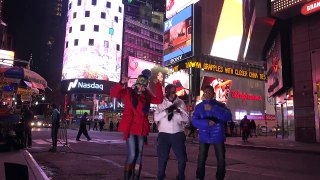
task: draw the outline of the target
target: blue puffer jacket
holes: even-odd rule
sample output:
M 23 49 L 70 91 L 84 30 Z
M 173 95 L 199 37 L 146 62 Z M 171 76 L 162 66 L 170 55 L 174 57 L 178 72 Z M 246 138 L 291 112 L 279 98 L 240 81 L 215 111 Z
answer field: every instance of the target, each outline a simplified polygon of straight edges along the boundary
M 225 141 L 225 135 L 223 123 L 225 122 L 232 121 L 232 115 L 230 111 L 225 105 L 225 104 L 219 102 L 215 100 L 203 100 L 203 102 L 202 102 L 196 106 L 192 117 L 192 123 L 195 127 L 199 129 L 199 141 L 202 143 L 213 144 L 217 143 L 221 143 Z M 217 123 L 213 126 L 209 126 L 209 122 L 208 118 L 211 118 L 209 117 L 214 117 L 217 119 Z M 205 110 L 205 104 L 210 104 L 212 108 L 210 109 L 212 110 Z

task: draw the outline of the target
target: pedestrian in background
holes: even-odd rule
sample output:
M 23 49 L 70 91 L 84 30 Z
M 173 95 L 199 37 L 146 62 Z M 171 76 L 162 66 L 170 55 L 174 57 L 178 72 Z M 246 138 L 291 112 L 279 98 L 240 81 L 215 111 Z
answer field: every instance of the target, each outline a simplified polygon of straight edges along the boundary
M 133 176 L 135 180 L 140 178 L 141 169 L 142 165 L 142 156 L 144 144 L 150 130 L 150 126 L 148 116 L 150 108 L 150 104 L 158 104 L 162 103 L 163 99 L 162 85 L 158 80 L 154 80 L 155 87 L 156 91 L 156 97 L 147 88 L 149 82 L 149 78 L 151 75 L 151 71 L 147 69 L 143 70 L 141 75 L 139 75 L 135 83 L 131 88 L 123 86 L 128 82 L 129 79 L 126 75 L 122 75 L 121 81 L 112 87 L 110 91 L 110 97 L 124 98 L 124 109 L 122 118 L 119 127 L 118 131 L 123 132 L 124 134 L 124 139 L 126 140 L 128 151 L 126 162 L 124 168 L 124 179 L 130 179 L 133 171 Z
M 94 123 L 93 130 L 96 130 L 94 129 L 98 130 L 97 126 L 98 124 L 97 120 L 98 121 L 97 119 L 94 119 Z
M 112 131 L 113 131 L 114 125 L 113 121 L 112 120 L 110 121 L 109 130 Z
M 254 120 L 250 120 L 250 137 L 253 137 L 253 133 L 257 138 L 256 125 L 256 124 Z
M 185 180 L 185 171 L 187 159 L 186 149 L 185 142 L 186 138 L 184 132 L 184 126 L 188 123 L 189 119 L 188 113 L 186 112 L 186 108 L 185 104 L 183 100 L 179 99 L 176 94 L 176 86 L 170 84 L 165 87 L 165 97 L 162 103 L 158 105 L 154 113 L 154 119 L 158 124 L 158 128 L 159 132 L 157 141 L 158 169 L 158 180 L 164 180 L 166 168 L 171 148 L 175 154 L 178 161 L 178 174 L 175 180 Z
M 28 106 L 25 106 L 23 110 L 22 119 L 23 124 L 24 138 L 23 147 L 26 148 L 26 147 L 31 148 L 32 144 L 32 141 L 31 122 L 34 117 L 33 113 L 29 108 Z
M 230 111 L 224 103 L 219 102 L 214 99 L 215 95 L 213 87 L 209 85 L 203 89 L 203 101 L 196 106 L 192 118 L 192 123 L 195 127 L 199 129 L 199 150 L 197 167 L 196 174 L 196 178 L 200 180 L 204 180 L 205 176 L 205 166 L 208 154 L 209 146 L 212 145 L 214 146 L 217 163 L 216 180 L 223 180 L 225 176 L 226 172 L 225 167 L 226 166 L 225 159 L 225 132 L 223 123 L 227 122 L 232 120 L 232 115 Z
M 231 137 L 235 136 L 234 135 L 234 129 L 235 125 L 234 121 L 230 121 L 232 122 L 229 122 L 230 134 Z
M 240 128 L 242 132 L 242 138 L 243 142 L 248 142 L 248 138 L 250 134 L 250 121 L 251 120 L 247 119 L 247 115 L 246 114 L 242 120 L 241 120 L 240 124 Z
M 80 141 L 80 137 L 82 134 L 83 133 L 89 142 L 91 140 L 90 135 L 89 137 L 88 132 L 86 128 L 87 120 L 88 113 L 86 111 L 81 118 L 80 121 L 80 125 L 78 133 L 76 139 L 76 141 Z
M 60 129 L 60 113 L 58 109 L 57 108 L 56 104 L 51 104 L 52 111 L 52 115 L 51 117 L 52 121 L 51 124 L 52 122 L 51 130 L 52 146 L 49 150 L 51 152 L 56 152 L 57 150 L 57 144 L 58 136 L 57 138 L 58 132 L 59 127 Z

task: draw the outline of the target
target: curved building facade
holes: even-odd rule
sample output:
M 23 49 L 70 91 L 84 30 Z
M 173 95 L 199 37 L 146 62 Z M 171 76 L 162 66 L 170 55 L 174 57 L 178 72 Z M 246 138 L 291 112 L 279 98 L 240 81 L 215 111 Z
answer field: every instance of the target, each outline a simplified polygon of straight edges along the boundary
M 62 74 L 62 80 L 83 79 L 100 80 L 118 82 L 120 79 L 122 47 L 123 25 L 123 16 L 124 8 L 122 1 L 114 0 L 70 0 L 68 6 L 68 14 L 67 19 L 65 43 Z

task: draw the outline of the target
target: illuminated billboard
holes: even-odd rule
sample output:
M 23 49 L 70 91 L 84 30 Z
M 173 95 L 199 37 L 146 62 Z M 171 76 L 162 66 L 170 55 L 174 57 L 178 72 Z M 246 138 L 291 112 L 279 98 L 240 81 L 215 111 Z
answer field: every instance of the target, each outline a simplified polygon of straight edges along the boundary
M 184 69 L 173 73 L 169 75 L 168 76 L 165 80 L 165 85 L 170 84 L 172 84 L 176 86 L 176 93 L 179 98 L 185 101 L 189 100 L 188 99 L 189 91 L 189 74 L 187 69 Z
M 129 56 L 128 67 L 128 75 L 130 78 L 130 80 L 128 82 L 128 87 L 131 87 L 135 82 L 137 78 L 145 68 L 151 70 L 151 75 L 150 80 L 149 87 L 153 93 L 155 93 L 155 89 L 153 81 L 156 77 L 159 81 L 163 82 L 164 80 L 164 78 L 168 72 L 167 73 L 167 69 L 162 67 L 158 64 L 140 59 L 135 57 Z
M 68 13 L 66 29 L 65 45 L 63 63 L 62 76 L 62 80 L 81 79 L 95 79 L 108 81 L 119 82 L 120 78 L 122 47 L 123 25 L 123 20 L 124 6 L 121 1 L 116 0 L 98 1 L 84 0 L 80 1 L 76 0 L 69 0 L 68 9 Z
M 236 61 L 238 58 L 240 48 L 243 35 L 243 9 L 242 5 L 243 1 L 241 0 L 224 0 L 216 32 L 212 46 L 210 55 Z
M 0 67 L 11 66 L 13 66 L 14 54 L 16 54 L 12 51 L 4 50 L 0 49 Z
M 170 18 L 188 6 L 195 3 L 199 1 L 200 0 L 166 0 L 166 17 L 167 19 Z
M 227 80 L 219 78 L 205 76 L 204 78 L 203 76 L 203 80 L 200 92 L 200 100 L 202 100 L 203 93 L 203 89 L 207 86 L 210 85 L 213 87 L 215 94 L 215 99 L 218 101 L 226 104 L 228 100 L 231 86 L 232 82 L 232 80 Z
M 267 66 L 267 85 L 268 97 L 272 96 L 276 93 L 283 88 L 283 71 L 282 60 L 281 45 L 280 34 L 278 34 L 275 39 L 272 43 L 270 48 L 267 52 L 266 56 Z
M 164 24 L 164 50 L 163 65 L 173 64 L 182 60 L 188 57 L 192 56 L 192 44 L 193 22 L 193 6 L 191 5 L 168 20 Z

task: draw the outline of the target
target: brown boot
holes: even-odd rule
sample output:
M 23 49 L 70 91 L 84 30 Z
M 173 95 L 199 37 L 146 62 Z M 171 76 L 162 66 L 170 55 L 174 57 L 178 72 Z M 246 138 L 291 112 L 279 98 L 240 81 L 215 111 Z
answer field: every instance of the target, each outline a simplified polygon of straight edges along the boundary
M 132 171 L 133 165 L 131 164 L 125 164 L 124 169 L 124 180 L 130 180 L 130 179 L 132 175 Z
M 136 164 L 133 171 L 133 180 L 140 180 L 140 176 L 142 167 L 141 164 Z

